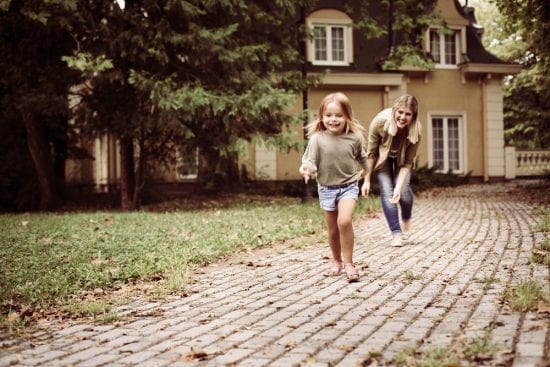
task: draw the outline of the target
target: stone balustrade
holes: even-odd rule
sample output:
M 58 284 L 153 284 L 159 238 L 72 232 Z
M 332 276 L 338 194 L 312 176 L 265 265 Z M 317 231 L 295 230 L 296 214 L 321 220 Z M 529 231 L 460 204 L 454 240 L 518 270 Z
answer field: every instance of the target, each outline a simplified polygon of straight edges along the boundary
M 506 179 L 512 179 L 516 177 L 541 176 L 546 174 L 550 174 L 550 150 L 517 150 L 513 147 L 505 147 L 506 167 Z

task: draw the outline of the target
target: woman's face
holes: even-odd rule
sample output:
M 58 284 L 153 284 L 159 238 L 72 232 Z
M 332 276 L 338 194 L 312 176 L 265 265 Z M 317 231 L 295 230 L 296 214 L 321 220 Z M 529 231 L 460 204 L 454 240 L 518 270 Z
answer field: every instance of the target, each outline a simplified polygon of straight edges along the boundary
M 406 127 L 411 124 L 413 116 L 413 111 L 409 108 L 405 106 L 399 106 L 395 111 L 394 117 L 397 124 L 398 128 L 402 128 Z
M 341 107 L 339 103 L 335 102 L 329 102 L 326 106 L 322 118 L 322 122 L 327 131 L 331 132 L 332 134 L 337 135 L 342 134 L 345 128 L 346 124 L 346 119 Z

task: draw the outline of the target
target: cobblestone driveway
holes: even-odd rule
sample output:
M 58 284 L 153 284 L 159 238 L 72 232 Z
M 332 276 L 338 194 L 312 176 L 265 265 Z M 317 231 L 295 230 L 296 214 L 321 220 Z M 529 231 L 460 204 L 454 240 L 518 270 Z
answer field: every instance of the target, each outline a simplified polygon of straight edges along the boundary
M 328 278 L 322 274 L 329 268 L 328 245 L 320 244 L 303 249 L 289 249 L 253 259 L 254 263 L 262 262 L 264 266 L 249 266 L 245 263 L 221 266 L 198 276 L 190 296 L 170 299 L 163 303 L 137 302 L 119 311 L 139 316 L 122 325 L 75 324 L 63 329 L 53 324 L 48 333 L 37 334 L 33 341 L 6 343 L 0 354 L 0 366 L 225 366 L 327 366 L 396 365 L 395 356 L 406 348 L 415 348 L 418 359 L 433 350 L 466 351 L 466 346 L 479 345 L 483 340 L 496 347 L 490 355 L 480 354 L 477 361 L 461 360 L 463 366 L 550 366 L 550 314 L 539 309 L 531 312 L 515 312 L 501 301 L 501 294 L 508 287 L 533 279 L 549 291 L 549 268 L 529 263 L 533 248 L 543 243 L 544 234 L 536 231 L 537 214 L 532 206 L 513 195 L 511 184 L 469 185 L 416 199 L 411 244 L 400 248 L 390 247 L 384 217 L 358 219 L 355 226 L 357 244 L 355 254 L 362 276 L 359 283 L 347 284 L 345 276 Z

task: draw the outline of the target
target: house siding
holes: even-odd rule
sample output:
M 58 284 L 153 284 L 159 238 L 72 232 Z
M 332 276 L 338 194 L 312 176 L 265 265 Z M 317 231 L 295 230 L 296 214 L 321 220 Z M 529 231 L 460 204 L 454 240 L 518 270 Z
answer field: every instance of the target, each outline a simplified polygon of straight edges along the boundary
M 491 79 L 486 83 L 487 103 L 487 124 L 488 166 L 488 177 L 504 177 L 505 173 L 504 138 L 503 113 L 503 97 L 501 80 Z

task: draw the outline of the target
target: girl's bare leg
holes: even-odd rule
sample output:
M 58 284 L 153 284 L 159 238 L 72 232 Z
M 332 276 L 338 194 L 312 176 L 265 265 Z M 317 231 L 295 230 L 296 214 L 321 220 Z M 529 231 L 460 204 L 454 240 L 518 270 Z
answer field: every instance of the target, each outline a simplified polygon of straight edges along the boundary
M 328 240 L 330 249 L 331 249 L 333 266 L 329 271 L 328 275 L 338 275 L 342 266 L 342 261 L 340 232 L 338 226 L 338 211 L 324 211 L 327 227 Z
M 343 199 L 338 203 L 337 226 L 339 233 L 340 241 L 344 263 L 353 263 L 354 236 L 353 225 L 352 226 L 353 213 L 356 207 L 356 200 L 352 199 Z
M 342 199 L 338 205 L 337 225 L 340 236 L 340 241 L 345 270 L 348 277 L 348 281 L 353 282 L 358 280 L 359 276 L 354 266 L 353 261 L 354 237 L 353 222 L 352 224 L 353 214 L 357 204 L 356 200 L 350 198 L 348 199 Z

